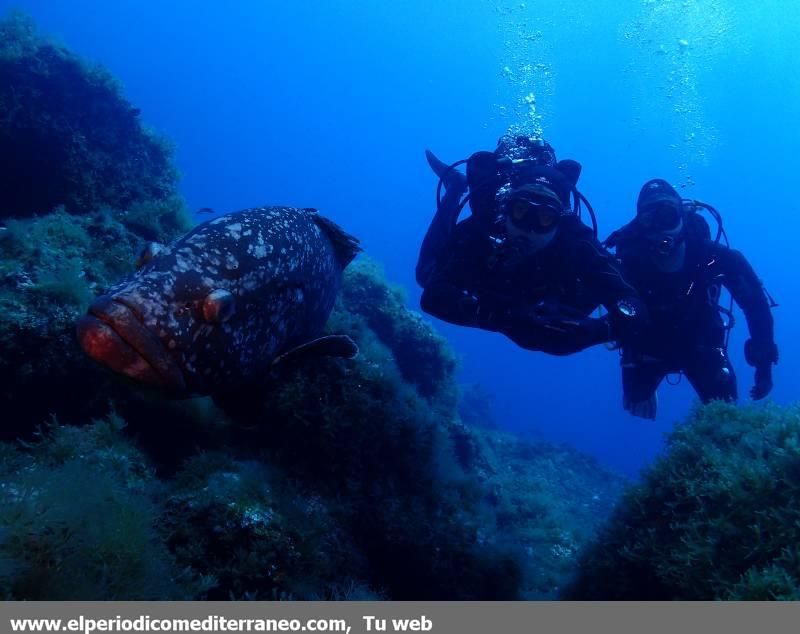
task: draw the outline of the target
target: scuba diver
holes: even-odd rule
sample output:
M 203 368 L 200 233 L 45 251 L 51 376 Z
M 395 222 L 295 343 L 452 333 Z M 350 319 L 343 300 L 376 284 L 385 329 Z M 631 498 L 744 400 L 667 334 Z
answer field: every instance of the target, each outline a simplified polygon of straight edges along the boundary
M 428 162 L 440 178 L 437 190 L 437 212 L 422 244 L 416 272 L 418 283 L 424 288 L 420 305 L 426 313 L 453 324 L 500 332 L 524 348 L 562 356 L 622 337 L 643 319 L 643 305 L 634 288 L 623 279 L 615 259 L 599 244 L 593 210 L 576 186 L 582 168 L 573 160 L 557 161 L 553 148 L 548 143 L 522 136 L 501 138 L 495 152 L 481 151 L 448 167 L 428 152 Z M 591 212 L 593 229 L 585 225 L 580 218 L 582 203 Z M 609 314 L 598 319 L 589 316 L 602 303 Z M 458 216 L 468 202 L 472 214 L 460 222 Z M 455 168 L 466 163 L 466 176 Z
M 737 398 L 736 378 L 727 352 L 728 336 L 733 324 L 733 300 L 741 307 L 748 323 L 750 338 L 745 345 L 746 362 L 755 368 L 755 382 L 750 394 L 754 400 L 764 399 L 772 389 L 772 367 L 778 360 L 778 350 L 774 341 L 772 309 L 776 305 L 743 255 L 729 246 L 720 215 L 713 207 L 698 201 L 685 200 L 664 180 L 656 179 L 645 183 L 639 194 L 635 219 L 609 237 L 605 246 L 615 247 L 626 278 L 636 287 L 647 307 L 649 320 L 646 328 L 635 341 L 622 345 L 623 406 L 626 410 L 642 418 L 655 419 L 657 406 L 656 389 L 666 376 L 675 373 L 685 374 L 703 403 L 716 399 L 734 402 Z M 714 240 L 701 210 L 707 211 L 717 223 L 718 229 Z M 722 286 L 732 295 L 730 308 L 724 308 L 719 303 Z

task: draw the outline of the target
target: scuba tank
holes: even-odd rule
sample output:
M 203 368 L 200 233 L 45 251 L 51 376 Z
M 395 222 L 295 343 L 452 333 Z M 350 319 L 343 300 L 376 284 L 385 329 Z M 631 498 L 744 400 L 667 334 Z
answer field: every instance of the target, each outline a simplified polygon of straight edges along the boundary
M 571 206 L 572 212 L 580 219 L 582 215 L 582 207 L 585 206 L 590 216 L 594 236 L 598 236 L 598 226 L 594 209 L 584 195 L 577 189 L 576 184 L 581 168 L 577 162 L 568 160 L 559 162 L 553 166 L 543 165 L 537 157 L 523 158 L 512 158 L 488 151 L 479 151 L 446 167 L 441 173 L 437 187 L 437 210 L 441 210 L 442 200 L 442 190 L 451 170 L 465 164 L 468 188 L 468 192 L 458 204 L 455 214 L 456 219 L 468 202 L 473 214 L 483 222 L 491 223 L 499 216 L 498 198 L 515 188 L 536 181 L 537 177 L 547 176 L 548 186 L 552 186 L 567 207 Z

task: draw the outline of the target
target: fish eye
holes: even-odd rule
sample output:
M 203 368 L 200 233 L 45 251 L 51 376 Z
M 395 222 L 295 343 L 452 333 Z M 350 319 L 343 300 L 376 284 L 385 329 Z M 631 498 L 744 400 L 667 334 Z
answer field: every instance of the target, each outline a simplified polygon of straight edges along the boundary
M 179 303 L 176 312 L 177 316 L 181 316 L 193 310 L 197 306 L 197 302 L 189 300 L 180 305 Z
M 235 312 L 235 308 L 234 297 L 229 291 L 221 289 L 217 289 L 208 294 L 203 302 L 202 309 L 204 319 L 210 323 L 223 323 L 229 319 Z

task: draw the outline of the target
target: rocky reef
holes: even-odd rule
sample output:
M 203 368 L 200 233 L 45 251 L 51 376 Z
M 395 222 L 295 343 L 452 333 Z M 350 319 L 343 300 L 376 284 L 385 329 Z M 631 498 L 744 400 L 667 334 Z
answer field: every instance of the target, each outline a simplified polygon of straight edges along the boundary
M 480 389 L 462 393 L 455 380 L 456 360 L 443 339 L 416 313 L 407 309 L 402 293 L 384 280 L 378 264 L 364 257 L 349 267 L 328 330 L 352 335 L 362 351 L 354 360 L 329 359 L 286 367 L 259 392 L 229 402 L 204 399 L 171 402 L 102 369 L 85 358 L 75 340 L 74 323 L 91 299 L 131 270 L 145 240 L 168 241 L 188 229 L 167 144 L 147 130 L 110 75 L 38 35 L 28 18 L 15 14 L 0 23 L 0 147 L 20 155 L 14 172 L 0 175 L 0 406 L 4 412 L 0 456 L 0 595 L 4 599 L 263 599 L 280 598 L 505 599 L 555 597 L 571 576 L 579 550 L 602 524 L 625 482 L 570 449 L 526 442 L 495 430 Z M 467 425 L 458 411 L 471 413 Z
M 168 143 L 143 127 L 137 110 L 123 98 L 120 88 L 106 70 L 84 62 L 65 49 L 39 36 L 31 20 L 14 12 L 0 23 L 0 155 L 11 157 L 0 171 L 0 398 L 2 411 L 13 412 L 0 431 L 0 438 L 14 438 L 57 411 L 62 420 L 87 420 L 105 410 L 114 386 L 85 359 L 74 340 L 74 322 L 92 298 L 129 271 L 146 240 L 168 241 L 190 227 L 175 185 L 177 177 Z
M 167 200 L 176 196 L 176 173 L 172 165 L 170 148 L 165 141 L 142 127 L 138 110 L 122 97 L 120 88 L 109 73 L 101 67 L 84 62 L 63 47 L 40 37 L 30 19 L 19 13 L 12 13 L 0 25 L 0 155 L 14 159 L 5 161 L 0 176 L 0 216 L 30 216 L 62 205 L 71 213 L 107 207 L 126 210 L 153 200 Z
M 367 325 L 372 309 L 363 314 L 347 302 L 350 294 L 390 293 L 376 265 L 367 261 L 352 265 L 329 327 L 355 337 L 362 351 L 357 360 L 330 360 L 289 368 L 256 397 L 216 406 L 208 398 L 171 403 L 114 377 L 107 377 L 114 409 L 88 425 L 63 424 L 50 418 L 25 440 L 0 445 L 1 515 L 0 557 L 8 566 L 0 572 L 1 595 L 15 599 L 278 598 L 512 599 L 553 597 L 572 574 L 578 550 L 598 528 L 622 490 L 623 480 L 602 471 L 595 462 L 566 449 L 530 443 L 494 430 L 464 425 L 457 413 L 452 358 L 442 339 L 397 300 L 386 310 L 399 321 L 391 328 L 402 331 L 414 324 L 419 335 L 402 337 L 405 355 L 419 354 L 426 367 L 447 367 L 439 385 L 424 397 L 394 361 L 393 339 L 382 339 Z
M 717 403 L 698 409 L 670 435 L 665 455 L 645 473 L 642 482 L 628 492 L 613 517 L 583 556 L 579 576 L 565 594 L 566 598 L 632 600 L 797 600 L 800 596 L 800 510 L 796 501 L 800 498 L 800 408 L 746 407 Z

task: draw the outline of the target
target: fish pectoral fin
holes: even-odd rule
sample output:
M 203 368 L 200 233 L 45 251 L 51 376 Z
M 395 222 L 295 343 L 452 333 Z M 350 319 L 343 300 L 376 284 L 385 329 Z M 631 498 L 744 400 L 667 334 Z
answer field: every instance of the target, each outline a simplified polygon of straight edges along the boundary
M 348 335 L 327 335 L 300 345 L 276 357 L 272 362 L 273 366 L 288 360 L 295 361 L 303 361 L 326 356 L 331 356 L 347 358 L 352 358 L 356 356 L 359 350 L 357 344 Z

